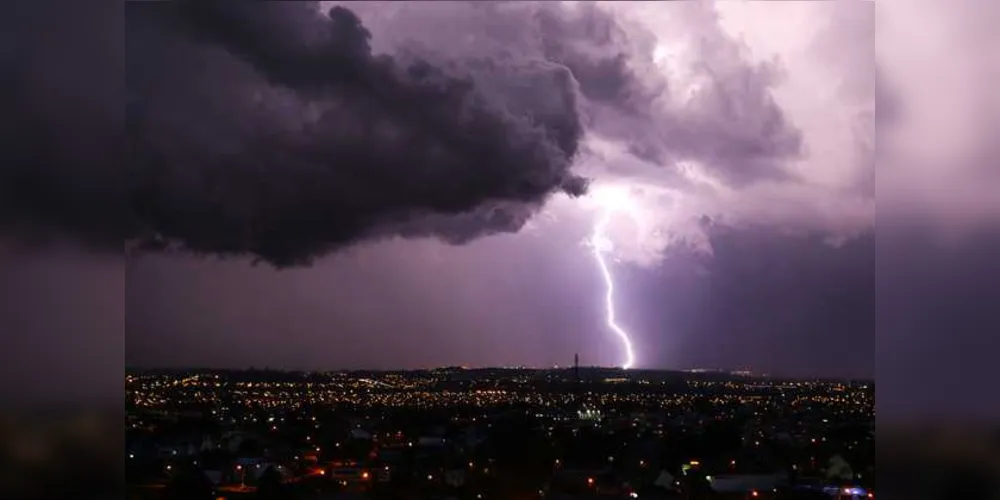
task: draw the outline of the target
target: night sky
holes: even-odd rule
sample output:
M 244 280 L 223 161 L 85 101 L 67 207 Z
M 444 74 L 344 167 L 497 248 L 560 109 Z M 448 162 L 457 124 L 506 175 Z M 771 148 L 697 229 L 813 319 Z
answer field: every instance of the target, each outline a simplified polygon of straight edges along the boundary
M 83 339 L 123 337 L 126 367 L 411 368 L 441 366 L 566 366 L 578 352 L 584 365 L 621 364 L 621 346 L 604 322 L 604 283 L 587 242 L 607 192 L 627 197 L 635 211 L 614 217 L 609 230 L 619 323 L 633 334 L 638 367 L 743 369 L 792 376 L 874 377 L 877 356 L 918 367 L 944 356 L 978 359 L 983 327 L 1000 323 L 980 301 L 996 301 L 996 217 L 997 143 L 988 134 L 997 104 L 987 82 L 988 61 L 975 50 L 994 35 L 975 14 L 927 2 L 926 9 L 886 8 L 876 35 L 874 2 L 772 3 L 434 3 L 130 3 L 125 10 L 125 143 L 102 131 L 95 107 L 41 105 L 44 88 L 15 80 L 5 124 L 29 123 L 35 142 L 6 140 L 4 177 L 5 285 L 20 295 L 5 306 L 4 319 L 69 362 L 98 353 Z M 23 245 L 51 237 L 88 246 L 25 255 Z M 109 152 L 125 150 L 125 186 L 98 182 L 104 172 L 123 164 Z M 71 56 L 61 52 L 49 65 L 65 72 Z M 39 145 L 59 143 L 68 154 L 42 154 Z M 105 251 L 125 240 L 125 262 Z M 63 312 L 46 316 L 32 312 L 57 303 Z M 914 29 L 926 34 L 922 42 L 905 36 Z M 68 139 L 86 128 L 90 140 Z

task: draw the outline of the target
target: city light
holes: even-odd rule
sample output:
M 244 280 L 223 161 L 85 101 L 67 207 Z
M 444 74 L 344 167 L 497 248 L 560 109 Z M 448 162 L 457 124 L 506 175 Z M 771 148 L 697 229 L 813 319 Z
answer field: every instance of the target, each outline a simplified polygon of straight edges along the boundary
M 363 489 L 394 485 L 399 481 L 388 474 L 399 454 L 440 446 L 451 447 L 470 487 L 487 477 L 509 482 L 509 473 L 502 467 L 494 471 L 490 456 L 460 451 L 466 439 L 480 440 L 498 426 L 500 410 L 521 404 L 539 424 L 540 434 L 554 450 L 567 450 L 589 438 L 587 433 L 614 429 L 615 437 L 601 455 L 606 465 L 626 461 L 625 473 L 639 477 L 651 468 L 659 470 L 659 462 L 645 460 L 646 454 L 629 452 L 638 441 L 650 439 L 665 443 L 684 438 L 685 431 L 753 414 L 746 436 L 747 459 L 723 452 L 690 458 L 681 465 L 681 472 L 705 485 L 722 483 L 721 471 L 707 468 L 716 463 L 732 474 L 738 462 L 753 463 L 756 455 L 770 452 L 774 442 L 789 439 L 803 451 L 789 462 L 809 468 L 811 439 L 870 449 L 874 446 L 873 389 L 834 381 L 794 381 L 777 379 L 684 377 L 665 385 L 657 381 L 655 371 L 631 373 L 627 386 L 603 374 L 579 384 L 573 370 L 513 368 L 460 373 L 474 381 L 469 391 L 454 391 L 455 368 L 376 375 L 394 385 L 392 389 L 360 381 L 352 373 L 326 373 L 309 375 L 273 373 L 274 381 L 248 383 L 237 373 L 227 374 L 229 381 L 210 373 L 184 386 L 173 381 L 186 375 L 151 375 L 134 378 L 126 392 L 130 422 L 145 435 L 157 430 L 150 414 L 192 419 L 172 409 L 207 404 L 219 409 L 211 418 L 225 426 L 266 433 L 270 421 L 278 424 L 287 448 L 310 450 L 284 459 L 247 455 L 229 462 L 219 487 L 242 488 L 242 475 L 250 469 L 249 489 L 261 470 L 274 466 L 288 482 L 311 478 L 335 486 L 342 483 Z M 172 463 L 208 465 L 201 452 L 238 447 L 246 434 L 216 432 L 202 445 L 166 433 L 153 435 L 162 456 L 180 459 L 163 462 L 160 469 L 163 482 L 176 475 Z M 421 464 L 424 487 L 450 488 L 450 471 L 430 462 Z M 361 415 L 347 430 L 339 430 L 325 409 L 347 403 L 353 405 Z M 441 417 L 400 431 L 400 422 L 384 421 L 387 410 Z M 843 441 L 830 432 L 847 421 L 867 421 L 871 426 Z M 831 493 L 873 499 L 872 491 L 849 482 L 832 486 Z M 575 485 L 593 493 L 605 491 L 596 474 L 583 473 Z M 743 490 L 743 499 L 771 498 L 771 488 L 756 484 Z M 546 470 L 554 478 L 569 466 L 559 454 L 548 459 Z M 140 464 L 147 456 L 130 451 L 142 443 L 126 443 L 126 464 Z M 667 475 L 657 481 L 682 491 L 687 490 L 684 479 Z M 825 417 L 802 422 L 786 415 L 788 408 Z M 544 497 L 558 497 L 560 488 L 573 489 L 572 481 L 544 490 Z M 869 464 L 850 464 L 868 480 L 874 476 Z M 430 444 L 416 438 L 436 434 L 440 425 L 447 430 Z M 351 460 L 336 452 L 359 449 L 358 459 Z M 632 488 L 615 489 L 622 498 L 634 498 Z M 353 480 L 332 467 L 351 467 Z M 355 427 L 364 430 L 364 438 L 348 437 Z M 691 408 L 704 399 L 712 403 L 692 412 Z M 332 456 L 316 456 L 317 443 Z M 483 493 L 483 498 L 496 498 L 492 491 Z M 623 414 L 619 408 L 640 408 Z M 324 427 L 322 441 L 315 428 Z

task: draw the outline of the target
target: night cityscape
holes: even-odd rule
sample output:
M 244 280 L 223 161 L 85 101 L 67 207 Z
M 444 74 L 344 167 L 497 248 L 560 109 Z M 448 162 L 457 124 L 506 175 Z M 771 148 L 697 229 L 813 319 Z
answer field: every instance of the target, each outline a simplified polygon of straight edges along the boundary
M 787 380 L 720 372 L 671 372 L 584 367 L 540 370 L 523 368 L 471 369 L 457 367 L 418 371 L 380 372 L 186 371 L 130 372 L 126 377 L 126 472 L 130 498 L 276 498 L 454 498 L 458 499 L 597 498 L 711 499 L 720 498 L 874 498 L 874 383 L 862 381 Z
M 376 499 L 864 499 L 875 498 L 875 253 L 874 128 L 885 120 L 883 83 L 873 78 L 874 8 L 870 3 L 582 2 L 181 2 L 127 3 L 126 85 L 128 215 L 125 239 L 125 366 L 125 474 L 128 498 L 137 500 Z

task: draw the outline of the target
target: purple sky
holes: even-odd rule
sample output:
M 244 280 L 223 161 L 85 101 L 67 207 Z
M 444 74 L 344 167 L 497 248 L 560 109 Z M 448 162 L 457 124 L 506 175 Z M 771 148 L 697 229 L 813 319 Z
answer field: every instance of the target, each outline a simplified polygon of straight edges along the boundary
M 645 225 L 635 228 L 627 218 L 613 221 L 620 323 L 633 333 L 638 366 L 662 368 L 744 367 L 778 374 L 873 375 L 874 267 L 870 193 L 851 193 L 856 202 L 836 202 L 836 189 L 850 189 L 870 166 L 845 153 L 840 166 L 811 160 L 807 140 L 865 120 L 873 87 L 838 96 L 840 82 L 828 84 L 822 105 L 843 115 L 838 123 L 806 127 L 792 121 L 815 106 L 794 93 L 780 96 L 782 81 L 793 82 L 772 50 L 781 48 L 796 65 L 803 57 L 797 50 L 841 60 L 845 70 L 867 71 L 863 40 L 846 49 L 827 47 L 823 37 L 756 49 L 739 43 L 739 19 L 761 14 L 725 11 L 720 19 L 710 6 L 608 6 L 524 4 L 497 6 L 456 3 L 410 4 L 348 4 L 371 34 L 371 51 L 405 61 L 419 57 L 452 72 L 466 71 L 487 101 L 511 107 L 526 102 L 532 114 L 563 115 L 567 110 L 551 107 L 566 77 L 581 128 L 570 167 L 590 179 L 592 192 L 611 185 L 632 191 Z M 417 238 L 368 239 L 300 268 L 249 267 L 243 258 L 223 262 L 180 255 L 133 258 L 127 266 L 127 362 L 144 365 L 197 366 L 270 366 L 303 368 L 420 367 L 452 364 L 549 366 L 568 363 L 578 351 L 586 364 L 615 365 L 623 360 L 621 346 L 604 323 L 602 277 L 583 243 L 596 215 L 592 202 L 556 195 L 534 209 L 541 213 L 515 226 L 475 228 L 472 241 L 456 246 L 419 236 L 442 232 L 423 223 L 417 229 L 379 229 Z M 293 69 L 271 63 L 260 39 L 249 42 L 221 27 L 215 28 L 191 53 L 219 58 L 217 78 L 236 81 L 205 106 L 247 107 L 234 85 L 251 85 L 272 104 L 275 119 L 300 121 L 309 110 L 334 100 L 301 85 Z M 156 85 L 184 71 L 170 69 L 142 90 L 154 104 L 190 85 L 194 100 L 208 87 L 207 76 Z M 261 33 L 285 28 L 311 34 L 309 21 L 285 12 L 268 16 Z M 863 12 L 842 14 L 854 32 L 872 38 L 872 8 L 862 5 Z M 161 27 L 166 11 L 146 8 L 144 23 Z M 797 179 L 796 169 L 844 169 Z M 145 75 L 147 64 L 162 67 L 163 61 L 151 58 L 135 65 L 135 73 Z M 443 185 L 429 169 L 427 178 L 407 173 L 419 182 Z M 248 127 L 226 122 L 208 130 L 244 130 Z M 837 138 L 833 146 L 857 149 L 854 139 Z M 308 62 L 286 52 L 281 57 L 289 66 Z M 227 246 L 192 235 L 193 244 Z M 270 261 L 269 248 L 248 250 Z M 152 116 L 162 134 L 171 124 Z M 171 96 L 171 113 L 186 104 Z M 217 13 L 192 13 L 217 23 Z M 483 191 L 481 200 L 509 195 Z M 714 218 L 710 227 L 699 222 L 704 215 Z M 302 88 L 288 97 L 275 91 Z M 337 108 L 339 121 L 352 109 Z M 223 14 L 253 17 L 255 11 Z M 233 56 L 210 51 L 224 46 Z M 146 46 L 136 43 L 136 58 Z
M 942 356 L 978 358 L 982 325 L 1000 323 L 973 305 L 995 297 L 993 256 L 997 143 L 986 134 L 998 104 L 986 84 L 996 63 L 976 50 L 994 36 L 978 15 L 928 0 L 921 9 L 900 8 L 894 2 L 598 4 L 349 3 L 346 10 L 303 3 L 170 7 L 165 4 L 129 4 L 126 64 L 129 130 L 126 261 L 63 253 L 4 257 L 5 286 L 32 283 L 4 308 L 9 321 L 69 362 L 90 352 L 86 338 L 111 331 L 123 339 L 126 366 L 272 367 L 309 369 L 568 364 L 577 351 L 586 364 L 613 365 L 622 361 L 621 347 L 603 323 L 603 282 L 585 241 L 608 189 L 628 193 L 637 210 L 611 224 L 619 320 L 633 334 L 638 366 L 654 368 L 746 368 L 775 374 L 872 377 L 878 355 L 915 368 Z M 33 215 L 26 226 L 69 228 L 99 243 L 123 227 L 104 228 L 99 182 L 66 185 L 38 184 L 36 192 L 61 194 L 58 208 L 15 196 L 12 207 Z M 17 111 L 52 126 L 57 115 L 23 100 Z M 28 312 L 56 301 L 62 313 L 42 318 Z M 914 42 L 905 34 L 917 28 L 937 44 Z M 92 147 L 73 158 L 96 158 Z M 4 151 L 24 154 L 11 142 Z

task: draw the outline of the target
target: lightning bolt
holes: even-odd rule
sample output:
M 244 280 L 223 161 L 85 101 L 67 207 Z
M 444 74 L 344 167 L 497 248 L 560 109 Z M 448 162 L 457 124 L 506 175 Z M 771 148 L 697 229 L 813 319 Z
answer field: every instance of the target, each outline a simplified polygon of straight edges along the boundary
M 622 369 L 630 369 L 634 363 L 634 354 L 631 340 L 628 333 L 616 323 L 614 303 L 614 283 L 612 275 L 604 256 L 604 252 L 612 250 L 612 244 L 605 234 L 613 212 L 613 208 L 606 208 L 601 216 L 595 224 L 591 240 L 591 245 L 606 285 L 605 301 L 607 326 L 618 336 L 625 350 L 626 359 L 622 365 Z

